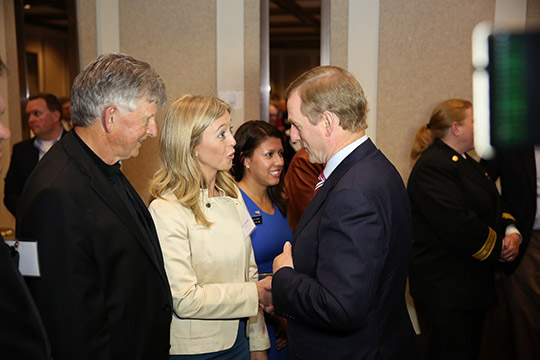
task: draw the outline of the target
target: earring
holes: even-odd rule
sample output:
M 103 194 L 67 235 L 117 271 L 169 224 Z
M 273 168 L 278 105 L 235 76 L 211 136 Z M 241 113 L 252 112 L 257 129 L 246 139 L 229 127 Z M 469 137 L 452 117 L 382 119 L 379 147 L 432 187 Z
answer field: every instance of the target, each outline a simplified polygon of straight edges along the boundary
M 249 164 L 246 164 L 245 167 L 246 169 L 250 169 L 250 168 Z
M 195 153 L 195 154 L 196 159 L 199 155 L 198 153 Z

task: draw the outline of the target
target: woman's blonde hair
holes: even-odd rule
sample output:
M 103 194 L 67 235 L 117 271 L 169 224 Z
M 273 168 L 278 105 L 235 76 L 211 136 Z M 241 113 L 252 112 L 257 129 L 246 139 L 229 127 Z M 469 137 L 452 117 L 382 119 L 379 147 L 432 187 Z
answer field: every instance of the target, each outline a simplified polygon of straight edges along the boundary
M 461 124 L 465 118 L 465 111 L 473 107 L 470 101 L 459 99 L 449 99 L 437 105 L 432 113 L 429 121 L 427 124 L 420 126 L 416 133 L 410 155 L 412 162 L 416 161 L 424 151 L 428 149 L 433 143 L 435 139 L 444 137 L 454 121 Z
M 207 189 L 207 184 L 195 155 L 195 149 L 201 142 L 203 133 L 213 122 L 227 113 L 231 113 L 231 107 L 223 101 L 212 96 L 184 95 L 173 103 L 168 110 L 159 139 L 159 147 L 160 169 L 155 173 L 150 185 L 150 192 L 153 198 L 162 198 L 165 193 L 172 192 L 183 206 L 191 210 L 199 224 L 209 227 L 211 224 L 205 216 L 200 205 L 200 189 Z M 223 190 L 227 196 L 237 198 L 237 192 L 234 180 L 228 171 L 218 171 L 216 179 L 216 186 Z

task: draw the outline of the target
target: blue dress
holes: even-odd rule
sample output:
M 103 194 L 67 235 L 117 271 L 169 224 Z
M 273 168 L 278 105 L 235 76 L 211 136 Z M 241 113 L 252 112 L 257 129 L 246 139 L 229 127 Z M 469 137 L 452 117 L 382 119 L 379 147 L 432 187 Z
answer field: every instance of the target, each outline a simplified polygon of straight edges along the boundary
M 242 195 L 247 208 L 254 221 L 256 224 L 256 228 L 251 235 L 251 239 L 259 274 L 268 273 L 272 273 L 272 267 L 274 258 L 282 252 L 284 243 L 288 241 L 292 242 L 292 232 L 288 224 L 287 218 L 283 215 L 274 203 L 274 214 L 272 215 L 263 211 L 240 189 Z M 267 324 L 268 332 L 271 344 L 271 347 L 268 352 L 268 360 L 277 360 L 286 359 L 286 348 L 277 351 L 275 345 L 276 340 L 275 335 L 275 328 L 271 325 Z

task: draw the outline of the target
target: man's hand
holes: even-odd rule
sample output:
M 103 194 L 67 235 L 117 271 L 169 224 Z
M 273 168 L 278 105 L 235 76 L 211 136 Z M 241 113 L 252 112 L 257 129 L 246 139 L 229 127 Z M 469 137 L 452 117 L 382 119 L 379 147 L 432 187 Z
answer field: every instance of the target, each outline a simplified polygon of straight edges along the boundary
M 275 273 L 280 269 L 284 267 L 289 267 L 294 268 L 292 253 L 292 246 L 290 242 L 286 242 L 283 248 L 283 252 L 274 259 L 273 266 L 273 272 Z

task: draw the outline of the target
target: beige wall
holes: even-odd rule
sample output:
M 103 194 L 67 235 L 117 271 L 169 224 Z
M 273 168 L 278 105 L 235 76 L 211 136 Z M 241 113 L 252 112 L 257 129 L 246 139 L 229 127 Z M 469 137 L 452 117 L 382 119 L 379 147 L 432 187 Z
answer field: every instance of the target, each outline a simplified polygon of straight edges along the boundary
M 405 2 L 393 0 L 380 0 L 380 6 L 378 88 L 377 144 L 398 169 L 405 181 L 409 177 L 410 167 L 409 153 L 416 130 L 428 121 L 432 110 L 439 102 L 454 97 L 472 100 L 471 32 L 475 25 L 484 20 L 494 21 L 495 9 L 495 0 L 457 0 L 450 2 L 443 0 L 410 0 Z M 527 3 L 527 28 L 540 27 L 540 1 L 530 0 Z
M 78 32 L 79 52 L 79 61 L 81 69 L 97 57 L 96 18 L 96 4 L 94 0 L 77 0 L 76 3 Z
M 183 94 L 190 93 L 215 94 L 216 88 L 216 10 L 215 1 L 160 0 L 158 7 L 155 1 L 139 0 L 120 0 L 119 5 L 120 29 L 120 51 L 150 63 L 163 79 L 166 85 L 169 104 Z M 123 171 L 144 199 L 148 199 L 147 184 L 158 167 L 157 138 L 146 140 L 138 157 L 123 161 Z M 158 128 L 160 128 L 166 110 L 162 110 L 158 116 Z
M 536 0 L 528 0 L 527 3 L 527 21 L 526 28 L 529 30 L 536 30 L 540 29 L 540 1 Z
M 330 5 L 330 64 L 334 66 L 338 66 L 343 68 L 347 68 L 348 45 L 348 9 L 349 11 L 348 0 L 331 0 Z
M 421 125 L 426 123 L 434 106 L 445 99 L 457 97 L 472 100 L 471 34 L 474 26 L 482 20 L 493 20 L 495 0 L 456 0 L 451 2 L 444 0 L 411 0 L 407 1 L 381 0 L 380 8 L 378 105 L 377 128 L 377 144 L 391 161 L 395 164 L 405 181 L 410 171 L 409 153 L 416 130 Z

